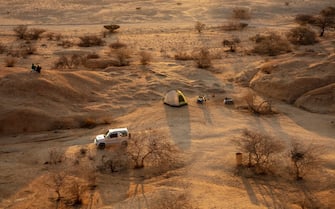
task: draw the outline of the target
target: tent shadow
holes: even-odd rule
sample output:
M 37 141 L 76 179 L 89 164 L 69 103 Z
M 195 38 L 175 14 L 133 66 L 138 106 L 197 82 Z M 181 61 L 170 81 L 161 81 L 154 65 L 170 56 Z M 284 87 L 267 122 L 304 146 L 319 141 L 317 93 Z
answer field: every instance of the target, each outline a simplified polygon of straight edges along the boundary
M 187 105 L 186 105 L 179 107 L 173 107 L 166 105 L 165 104 L 165 109 L 167 124 L 169 128 L 169 132 L 173 140 L 178 147 L 185 150 L 189 149 L 191 145 L 191 137 L 190 118 L 189 109 Z

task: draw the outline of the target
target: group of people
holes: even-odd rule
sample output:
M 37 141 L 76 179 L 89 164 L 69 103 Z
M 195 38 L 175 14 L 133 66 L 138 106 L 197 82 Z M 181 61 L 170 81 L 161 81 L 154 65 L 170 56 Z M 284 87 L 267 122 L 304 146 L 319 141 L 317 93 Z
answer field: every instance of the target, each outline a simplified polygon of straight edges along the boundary
M 32 72 L 34 72 L 41 73 L 41 69 L 43 68 L 38 65 L 35 65 L 33 62 L 31 69 L 32 67 Z

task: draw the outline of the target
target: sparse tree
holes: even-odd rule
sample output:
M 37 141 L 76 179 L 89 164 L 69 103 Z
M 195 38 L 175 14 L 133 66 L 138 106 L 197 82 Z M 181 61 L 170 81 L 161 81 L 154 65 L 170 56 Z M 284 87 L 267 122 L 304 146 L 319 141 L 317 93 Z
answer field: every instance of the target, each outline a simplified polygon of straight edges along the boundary
M 53 171 L 50 176 L 50 181 L 52 182 L 47 182 L 47 186 L 51 187 L 55 192 L 57 195 L 56 201 L 58 202 L 61 200 L 62 196 L 61 192 L 62 190 L 62 188 L 65 184 L 65 180 L 67 176 L 67 173 L 63 171 L 60 171 L 60 169 L 57 169 Z
M 335 29 L 335 7 L 328 7 L 324 9 L 323 9 L 317 17 L 316 20 L 315 25 L 317 26 L 321 29 L 320 36 L 321 37 L 324 35 L 325 31 L 326 30 L 331 29 Z
M 297 15 L 295 19 L 298 23 L 303 24 L 310 24 L 316 26 L 320 28 L 320 36 L 321 38 L 324 34 L 326 30 L 328 30 L 335 29 L 335 7 L 330 7 L 332 6 L 322 9 L 319 14 L 314 16 L 312 15 L 305 15 L 303 14 Z
M 311 144 L 310 145 L 306 145 L 302 143 L 297 141 L 293 141 L 293 142 L 290 149 L 290 153 L 291 167 L 294 174 L 296 180 L 302 180 L 303 178 L 309 171 L 314 170 L 320 167 L 322 161 L 321 158 L 321 154 L 323 153 L 323 149 L 322 147 Z
M 270 136 L 266 135 L 253 131 L 248 130 L 244 130 L 241 138 L 234 141 L 238 148 L 240 149 L 248 155 L 248 167 L 254 167 L 257 174 L 262 173 L 266 173 L 270 171 L 270 166 L 273 164 L 274 156 L 280 153 L 284 150 L 284 146 L 282 142 Z
M 119 30 L 120 26 L 115 24 L 112 24 L 108 25 L 104 25 L 104 28 L 108 30 L 109 33 L 114 33 L 118 28 Z
M 135 134 L 132 136 L 132 140 L 130 140 L 127 150 L 127 153 L 130 159 L 134 164 L 134 168 L 142 168 L 146 166 L 171 166 L 176 163 L 179 151 L 178 151 L 177 147 L 165 139 L 165 137 L 157 131 L 151 130 Z

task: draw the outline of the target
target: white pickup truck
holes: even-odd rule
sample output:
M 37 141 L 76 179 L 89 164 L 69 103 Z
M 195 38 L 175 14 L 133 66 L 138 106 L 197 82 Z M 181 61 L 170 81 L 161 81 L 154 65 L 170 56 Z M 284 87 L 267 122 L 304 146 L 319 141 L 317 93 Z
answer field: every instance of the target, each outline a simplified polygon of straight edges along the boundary
M 94 139 L 94 143 L 99 149 L 103 149 L 108 145 L 116 144 L 120 144 L 123 147 L 127 147 L 128 143 L 128 139 L 130 139 L 131 135 L 128 130 L 127 128 L 117 128 L 115 129 L 110 129 L 104 134 L 97 135 Z

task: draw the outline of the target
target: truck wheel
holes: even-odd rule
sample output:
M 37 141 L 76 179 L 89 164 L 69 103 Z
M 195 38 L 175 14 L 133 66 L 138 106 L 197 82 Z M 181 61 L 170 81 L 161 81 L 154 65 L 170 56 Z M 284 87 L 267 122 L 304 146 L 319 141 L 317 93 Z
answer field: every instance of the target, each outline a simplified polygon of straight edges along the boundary
M 103 143 L 102 143 L 98 145 L 98 148 L 102 150 L 105 148 L 105 144 Z

